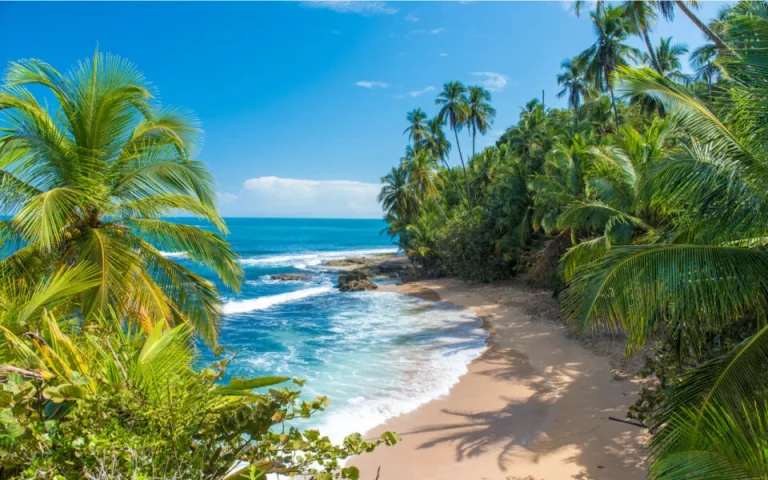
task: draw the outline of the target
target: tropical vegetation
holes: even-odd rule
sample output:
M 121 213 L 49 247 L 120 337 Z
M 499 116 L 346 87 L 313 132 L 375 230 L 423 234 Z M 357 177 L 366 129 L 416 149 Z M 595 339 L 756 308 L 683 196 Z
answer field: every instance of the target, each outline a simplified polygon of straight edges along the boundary
M 154 90 L 133 65 L 119 57 L 97 53 L 64 75 L 40 59 L 11 62 L 0 92 L 0 212 L 8 215 L 0 223 L 0 478 L 102 479 L 111 478 L 264 478 L 269 473 L 302 474 L 318 479 L 359 478 L 356 467 L 342 468 L 341 460 L 397 440 L 390 432 L 371 442 L 354 434 L 338 446 L 315 430 L 300 430 L 295 422 L 325 408 L 328 399 L 307 400 L 300 396 L 301 381 L 280 377 L 230 378 L 226 358 L 207 366 L 200 365 L 199 347 L 204 343 L 220 356 L 217 337 L 222 301 L 214 283 L 170 258 L 165 252 L 183 252 L 193 261 L 215 273 L 224 285 L 237 290 L 242 276 L 237 257 L 225 239 L 226 225 L 215 209 L 216 196 L 212 175 L 195 154 L 201 131 L 193 116 L 160 106 Z M 170 221 L 166 215 L 180 211 L 208 222 L 210 229 Z M 435 186 L 423 189 L 422 194 L 436 194 Z M 424 165 L 425 182 L 432 177 Z
M 549 108 L 536 98 L 522 108 L 518 122 L 504 131 L 492 145 L 466 155 L 458 143 L 487 135 L 494 118 L 490 92 L 455 81 L 447 82 L 437 98 L 436 126 L 425 111 L 407 117 L 410 122 L 407 153 L 383 181 L 381 196 L 391 234 L 427 275 L 452 274 L 473 281 L 490 281 L 519 274 L 555 290 L 566 322 L 582 334 L 620 334 L 626 338 L 627 352 L 648 351 L 647 373 L 652 379 L 629 414 L 648 425 L 653 436 L 650 447 L 651 477 L 662 479 L 765 479 L 768 468 L 768 258 L 766 252 L 768 201 L 767 61 L 768 3 L 743 1 L 726 7 L 709 26 L 695 16 L 696 2 L 634 2 L 597 2 L 591 13 L 595 42 L 562 63 L 562 72 L 557 78 L 567 108 Z M 700 27 L 709 42 L 691 52 L 691 75 L 682 66 L 687 47 L 667 37 L 652 41 L 654 23 L 660 18 L 670 19 L 677 9 Z M 646 52 L 627 43 L 634 34 L 644 41 Z M 448 163 L 448 153 L 456 150 L 459 165 Z

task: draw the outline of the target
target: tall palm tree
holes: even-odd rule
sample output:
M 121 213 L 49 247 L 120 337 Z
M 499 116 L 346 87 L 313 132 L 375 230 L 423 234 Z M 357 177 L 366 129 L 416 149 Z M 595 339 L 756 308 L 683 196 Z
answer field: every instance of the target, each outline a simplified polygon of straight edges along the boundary
M 659 68 L 658 73 L 668 79 L 680 83 L 686 83 L 690 80 L 682 71 L 682 65 L 680 57 L 688 53 L 688 47 L 684 44 L 676 43 L 672 44 L 672 36 L 665 38 L 661 38 L 658 46 L 656 50 L 656 57 L 659 64 Z
M 699 0 L 657 0 L 656 3 L 658 9 L 667 20 L 672 21 L 674 18 L 674 8 L 677 7 L 715 44 L 718 50 L 730 50 L 729 46 L 710 28 L 695 15 L 689 6 L 693 8 L 698 8 Z
M 426 123 L 428 117 L 419 107 L 407 113 L 407 120 L 409 125 L 403 133 L 408 133 L 408 139 L 415 144 L 419 144 L 426 136 L 428 131 Z
M 633 33 L 640 36 L 644 42 L 651 60 L 651 65 L 657 72 L 661 73 L 661 67 L 655 51 L 649 36 L 649 31 L 653 26 L 657 17 L 656 10 L 652 1 L 638 0 L 626 0 L 621 6 L 629 27 Z
M 707 92 L 707 97 L 712 100 L 712 87 L 721 79 L 721 69 L 715 62 L 717 56 L 717 52 L 713 44 L 709 44 L 699 47 L 691 52 L 689 63 L 694 72 L 693 75 L 694 80 L 705 83 Z
M 435 100 L 436 104 L 441 106 L 438 116 L 443 124 L 448 124 L 454 132 L 457 150 L 460 158 L 465 181 L 467 200 L 469 206 L 471 209 L 471 197 L 468 177 L 467 176 L 466 167 L 461 150 L 459 141 L 458 132 L 466 123 L 469 114 L 468 101 L 466 95 L 467 89 L 461 82 L 455 81 L 444 83 L 442 90 Z
M 0 263 L 1 274 L 17 276 L 36 284 L 68 265 L 91 264 L 97 267 L 99 283 L 81 294 L 82 316 L 87 323 L 112 307 L 127 320 L 136 321 L 148 331 L 160 320 L 191 325 L 210 345 L 215 343 L 221 303 L 214 285 L 193 271 L 163 256 L 162 251 L 184 251 L 189 258 L 214 270 L 228 287 L 238 288 L 242 273 L 233 251 L 221 235 L 228 231 L 215 209 L 216 190 L 212 176 L 201 161 L 194 159 L 195 143 L 201 131 L 189 116 L 158 106 L 147 83 L 135 67 L 119 57 L 97 53 L 65 76 L 44 62 L 32 59 L 11 63 L 0 93 L 0 121 L 5 124 L 0 134 L 0 209 L 13 214 L 13 219 L 0 221 L 0 238 L 17 240 L 5 244 L 13 252 Z M 161 218 L 169 212 L 184 212 L 210 222 L 219 233 Z M 44 88 L 59 108 L 53 113 L 27 87 Z
M 420 202 L 424 202 L 428 196 L 431 200 L 446 220 L 448 218 L 438 200 L 439 191 L 438 187 L 443 183 L 436 170 L 437 164 L 436 160 L 429 149 L 421 147 L 409 151 L 407 155 L 401 161 L 408 173 L 408 181 L 412 190 Z
M 472 156 L 475 157 L 475 150 L 476 136 L 478 132 L 484 136 L 490 128 L 496 113 L 495 109 L 490 104 L 491 98 L 491 94 L 485 89 L 479 86 L 471 86 L 468 90 L 467 101 L 468 99 L 468 106 L 467 127 L 471 130 L 472 138 Z
M 619 127 L 618 113 L 612 80 L 612 75 L 619 67 L 628 65 L 628 59 L 635 59 L 640 56 L 639 50 L 624 43 L 629 33 L 623 11 L 620 7 L 607 6 L 598 12 L 594 12 L 590 14 L 596 36 L 596 40 L 594 44 L 579 55 L 585 63 L 586 75 L 591 79 L 595 86 L 609 92 L 614 115 L 614 120 L 617 131 Z
M 768 307 L 768 260 L 765 249 L 768 228 L 763 220 L 768 214 L 768 169 L 764 160 L 768 136 L 762 120 L 766 114 L 765 68 L 768 20 L 741 18 L 728 33 L 729 43 L 746 54 L 730 58 L 724 65 L 728 73 L 721 100 L 726 111 L 739 111 L 737 115 L 720 118 L 686 89 L 647 69 L 621 70 L 620 92 L 650 95 L 662 101 L 691 142 L 683 153 L 666 158 L 653 172 L 654 201 L 671 205 L 681 216 L 673 242 L 612 248 L 605 257 L 584 267 L 571 282 L 563 303 L 566 316 L 583 327 L 620 328 L 627 332 L 630 347 L 640 347 L 652 333 L 661 329 L 679 332 L 681 340 L 695 346 L 737 319 L 754 319 L 755 334 L 730 351 L 696 368 L 668 393 L 669 398 L 654 423 L 660 429 L 651 446 L 654 477 L 666 479 L 703 478 L 763 478 L 767 469 L 765 423 L 768 352 L 768 329 L 764 321 Z
M 573 110 L 576 130 L 578 129 L 579 119 L 579 114 L 578 109 L 581 104 L 583 99 L 589 95 L 589 87 L 584 77 L 584 70 L 582 62 L 579 57 L 574 57 L 576 58 L 564 60 L 561 64 L 562 73 L 557 75 L 557 83 L 564 88 L 556 94 L 559 99 L 567 95 L 568 104 Z
M 408 168 L 402 163 L 397 167 L 393 167 L 389 173 L 381 178 L 382 187 L 378 196 L 378 200 L 385 211 L 397 214 L 400 219 L 407 221 L 415 217 L 418 211 L 418 205 L 410 184 L 408 177 Z
M 451 145 L 447 139 L 443 130 L 443 123 L 438 115 L 427 121 L 426 126 L 427 133 L 425 139 L 425 144 L 431 151 L 433 156 L 441 161 L 446 168 L 450 169 L 447 158 Z

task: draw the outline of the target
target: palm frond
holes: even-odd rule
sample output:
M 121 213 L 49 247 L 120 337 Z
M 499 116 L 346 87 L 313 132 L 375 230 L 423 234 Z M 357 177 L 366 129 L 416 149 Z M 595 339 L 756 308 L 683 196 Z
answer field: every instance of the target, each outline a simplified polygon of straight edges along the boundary
M 761 322 L 765 319 L 768 296 L 768 257 L 764 252 L 748 249 L 702 245 L 654 245 L 650 246 L 615 246 L 601 259 L 588 265 L 575 275 L 564 296 L 562 307 L 565 317 L 583 330 L 603 328 L 628 332 L 628 350 L 642 346 L 650 333 L 660 324 L 685 330 L 695 339 L 708 332 L 717 331 L 731 319 L 750 313 L 757 315 Z

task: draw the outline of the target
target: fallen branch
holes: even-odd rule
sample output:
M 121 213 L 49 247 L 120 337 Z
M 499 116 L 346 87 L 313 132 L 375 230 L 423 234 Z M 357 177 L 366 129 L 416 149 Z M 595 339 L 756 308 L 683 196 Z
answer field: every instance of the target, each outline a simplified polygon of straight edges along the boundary
M 633 420 L 621 419 L 609 416 L 608 419 L 614 421 L 631 425 L 643 428 L 650 428 L 649 426 L 640 422 L 634 421 Z
M 9 365 L 4 365 L 0 364 L 0 378 L 5 377 L 11 374 L 15 373 L 20 375 L 23 377 L 38 380 L 43 380 L 43 376 L 36 372 L 16 367 Z

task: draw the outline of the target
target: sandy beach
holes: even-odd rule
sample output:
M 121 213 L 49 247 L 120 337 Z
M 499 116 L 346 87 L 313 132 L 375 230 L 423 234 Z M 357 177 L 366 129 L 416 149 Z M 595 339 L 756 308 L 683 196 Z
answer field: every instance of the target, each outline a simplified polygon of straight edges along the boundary
M 547 292 L 531 290 L 518 281 L 487 286 L 469 285 L 450 278 L 383 287 L 432 300 L 442 299 L 474 310 L 484 321 L 490 335 L 486 352 L 468 366 L 468 371 L 445 397 L 434 400 L 409 413 L 393 419 L 366 434 L 370 437 L 387 430 L 398 433 L 403 441 L 394 447 L 380 449 L 349 462 L 361 468 L 363 480 L 398 480 L 458 479 L 469 480 L 642 479 L 646 477 L 646 467 L 643 460 L 646 429 L 610 420 L 609 417 L 624 418 L 628 406 L 634 402 L 637 385 L 620 370 L 621 346 L 618 341 L 601 341 L 599 353 L 570 337 L 557 316 L 557 305 Z

